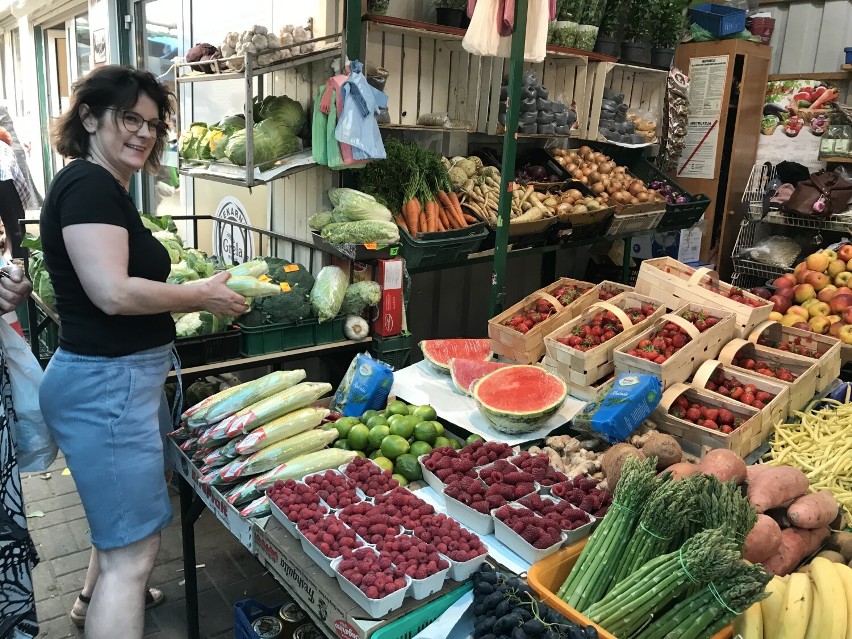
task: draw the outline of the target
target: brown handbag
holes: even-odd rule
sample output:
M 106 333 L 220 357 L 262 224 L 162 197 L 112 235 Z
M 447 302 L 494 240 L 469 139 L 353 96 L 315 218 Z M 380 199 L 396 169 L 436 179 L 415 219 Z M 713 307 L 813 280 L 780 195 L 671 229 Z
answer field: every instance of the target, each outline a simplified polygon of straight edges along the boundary
M 785 208 L 788 212 L 819 217 L 827 217 L 845 212 L 849 208 L 849 204 L 852 199 L 852 184 L 836 173 L 824 170 L 817 173 L 812 174 L 809 179 L 799 182 L 786 204 Z

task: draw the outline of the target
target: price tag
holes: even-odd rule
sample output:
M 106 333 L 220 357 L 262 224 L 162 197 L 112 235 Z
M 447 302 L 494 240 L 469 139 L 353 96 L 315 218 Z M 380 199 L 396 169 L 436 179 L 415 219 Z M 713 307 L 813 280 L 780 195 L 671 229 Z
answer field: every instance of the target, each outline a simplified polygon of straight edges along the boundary
M 262 282 L 269 282 L 272 280 L 271 279 L 268 275 L 264 274 L 257 277 L 258 280 Z
M 391 247 L 390 251 L 390 255 L 393 256 L 397 256 L 399 251 L 399 247 Z
M 298 271 L 300 267 L 299 266 L 298 264 L 289 264 L 291 265 L 284 266 L 283 269 L 286 273 L 294 272 Z
M 291 292 L 291 288 L 290 284 L 286 282 L 282 282 L 280 285 L 281 290 L 286 293 Z
M 366 243 L 365 242 L 364 247 L 369 250 L 376 250 L 378 247 L 377 243 Z

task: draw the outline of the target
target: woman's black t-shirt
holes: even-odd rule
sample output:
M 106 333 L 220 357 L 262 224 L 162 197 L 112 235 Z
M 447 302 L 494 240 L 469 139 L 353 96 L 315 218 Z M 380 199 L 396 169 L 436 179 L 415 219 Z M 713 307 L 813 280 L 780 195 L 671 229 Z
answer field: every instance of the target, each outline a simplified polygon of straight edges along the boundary
M 127 229 L 129 246 L 128 276 L 165 282 L 170 270 L 169 253 L 143 224 L 133 201 L 118 181 L 102 166 L 81 159 L 74 161 L 58 172 L 48 188 L 40 218 L 40 228 L 45 264 L 55 290 L 56 304 L 61 321 L 59 344 L 64 350 L 79 354 L 117 357 L 165 345 L 175 338 L 174 324 L 169 313 L 146 315 L 109 315 L 100 310 L 88 297 L 69 258 L 62 232 L 64 227 L 76 224 L 110 224 Z

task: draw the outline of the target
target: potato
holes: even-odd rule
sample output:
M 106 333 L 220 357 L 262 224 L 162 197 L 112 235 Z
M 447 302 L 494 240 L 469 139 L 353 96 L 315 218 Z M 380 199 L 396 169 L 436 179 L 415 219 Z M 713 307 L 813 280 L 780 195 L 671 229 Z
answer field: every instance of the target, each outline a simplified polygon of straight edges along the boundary
M 701 460 L 699 464 L 699 470 L 703 473 L 716 476 L 719 480 L 723 481 L 736 480 L 737 485 L 741 484 L 745 481 L 747 473 L 746 465 L 739 455 L 730 450 L 724 449 L 715 449 L 708 452 Z
M 743 549 L 743 558 L 753 563 L 763 563 L 778 552 L 781 542 L 781 528 L 775 520 L 764 514 L 759 514 L 754 526 L 746 538 Z
M 847 562 L 852 560 L 852 533 L 841 531 L 836 531 L 831 534 L 826 545 L 826 549 L 838 552 L 842 555 Z
M 642 447 L 642 452 L 649 457 L 653 456 L 657 457 L 657 470 L 661 471 L 667 468 L 682 461 L 683 452 L 677 440 L 669 434 L 653 432 Z
M 838 563 L 845 564 L 846 562 L 845 558 L 839 552 L 828 550 L 824 550 L 816 554 L 815 557 L 819 557 L 827 559 L 833 563 Z
M 805 495 L 796 499 L 787 509 L 787 516 L 793 525 L 801 528 L 812 529 L 827 526 L 836 518 L 839 506 L 831 491 L 824 490 L 818 492 Z
M 621 469 L 625 461 L 628 456 L 635 456 L 645 460 L 645 454 L 630 444 L 620 443 L 613 446 L 605 452 L 602 458 L 601 463 L 610 490 L 614 491 L 620 477 Z
M 769 467 L 753 473 L 748 467 L 747 472 L 749 482 L 747 492 L 748 499 L 759 513 L 789 502 L 805 494 L 809 487 L 809 481 L 806 475 L 797 468 L 785 466 Z
M 809 530 L 796 528 L 789 528 L 781 531 L 781 543 L 777 553 L 764 562 L 763 566 L 770 573 L 781 576 L 789 574 L 806 558 L 817 550 L 830 533 L 829 529 L 827 528 Z
M 680 480 L 700 472 L 698 465 L 688 462 L 679 462 L 668 467 L 662 472 L 672 472 L 672 479 L 676 481 Z

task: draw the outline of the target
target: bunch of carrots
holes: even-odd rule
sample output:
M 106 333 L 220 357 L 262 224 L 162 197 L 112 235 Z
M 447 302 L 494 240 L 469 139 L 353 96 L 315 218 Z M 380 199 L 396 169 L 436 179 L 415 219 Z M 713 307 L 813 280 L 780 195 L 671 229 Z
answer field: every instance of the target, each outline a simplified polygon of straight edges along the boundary
M 425 200 L 425 205 L 421 205 L 420 199 L 416 196 L 410 198 L 402 205 L 402 212 L 395 217 L 396 223 L 413 237 L 417 237 L 418 233 L 429 233 L 446 231 L 463 228 L 478 222 L 476 218 L 463 212 L 457 195 L 452 191 L 448 193 L 442 190 L 438 190 L 433 198 Z

